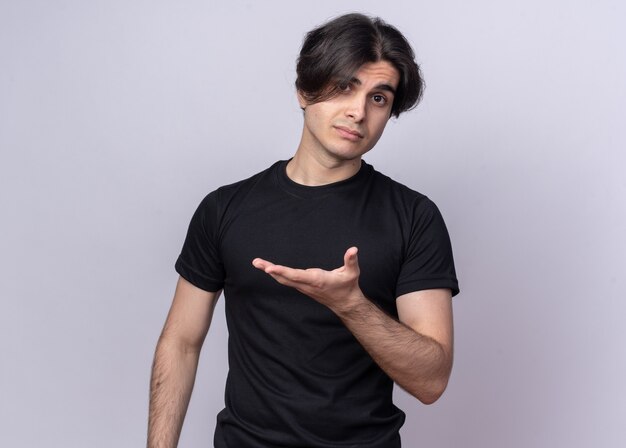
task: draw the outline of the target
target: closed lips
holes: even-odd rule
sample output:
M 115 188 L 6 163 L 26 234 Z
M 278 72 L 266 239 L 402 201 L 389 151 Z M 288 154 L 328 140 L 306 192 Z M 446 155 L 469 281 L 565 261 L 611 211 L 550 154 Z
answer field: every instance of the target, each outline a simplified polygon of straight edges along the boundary
M 363 137 L 361 133 L 355 130 L 353 130 L 349 128 L 341 126 L 334 126 L 338 129 L 351 134 L 357 136 L 361 138 Z

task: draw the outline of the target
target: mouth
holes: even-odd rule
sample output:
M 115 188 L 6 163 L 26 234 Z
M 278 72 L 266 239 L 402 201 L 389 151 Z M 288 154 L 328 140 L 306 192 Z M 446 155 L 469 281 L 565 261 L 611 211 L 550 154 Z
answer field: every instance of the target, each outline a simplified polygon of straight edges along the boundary
M 363 138 L 363 133 L 362 135 L 359 131 L 343 126 L 334 126 L 341 135 L 352 140 L 357 140 Z

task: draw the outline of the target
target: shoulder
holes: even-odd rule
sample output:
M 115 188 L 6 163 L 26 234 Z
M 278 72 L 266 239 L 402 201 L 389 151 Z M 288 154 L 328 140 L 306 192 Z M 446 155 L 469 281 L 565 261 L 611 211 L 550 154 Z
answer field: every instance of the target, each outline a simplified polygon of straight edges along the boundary
M 268 168 L 249 177 L 239 181 L 219 187 L 214 193 L 221 199 L 227 199 L 238 194 L 248 191 L 258 185 L 268 181 L 272 181 L 273 176 L 275 176 L 277 170 L 285 161 L 278 161 Z
M 374 186 L 374 194 L 383 196 L 392 203 L 394 207 L 404 211 L 411 215 L 430 214 L 438 212 L 437 207 L 433 201 L 426 195 L 405 185 L 378 171 L 370 165 L 368 167 L 371 171 L 371 176 Z
M 222 210 L 234 201 L 242 200 L 249 192 L 258 187 L 262 187 L 273 184 L 273 178 L 278 168 L 285 161 L 278 161 L 268 168 L 249 177 L 230 184 L 223 185 L 207 194 L 200 203 L 200 208 L 208 208 L 218 210 Z

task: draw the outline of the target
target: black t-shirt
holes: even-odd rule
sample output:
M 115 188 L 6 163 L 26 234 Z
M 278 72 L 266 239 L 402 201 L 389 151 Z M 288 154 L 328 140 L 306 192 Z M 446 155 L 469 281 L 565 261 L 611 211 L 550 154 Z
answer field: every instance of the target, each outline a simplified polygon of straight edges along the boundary
M 442 217 L 432 201 L 383 175 L 364 162 L 357 174 L 347 180 L 323 186 L 311 187 L 296 184 L 286 176 L 286 161 L 281 161 L 249 179 L 220 188 L 205 197 L 193 216 L 182 251 L 176 263 L 178 274 L 208 292 L 224 288 L 226 316 L 229 333 L 229 368 L 225 397 L 226 408 L 218 414 L 214 446 L 235 448 L 258 447 L 400 447 L 399 431 L 406 415 L 392 403 L 393 382 L 377 365 L 332 311 L 294 289 L 281 285 L 250 264 L 256 256 L 289 267 L 334 269 L 342 265 L 344 252 L 351 246 L 359 247 L 360 286 L 366 296 L 392 316 L 397 317 L 395 299 L 402 294 L 432 288 L 450 288 L 454 296 L 459 292 L 448 234 Z

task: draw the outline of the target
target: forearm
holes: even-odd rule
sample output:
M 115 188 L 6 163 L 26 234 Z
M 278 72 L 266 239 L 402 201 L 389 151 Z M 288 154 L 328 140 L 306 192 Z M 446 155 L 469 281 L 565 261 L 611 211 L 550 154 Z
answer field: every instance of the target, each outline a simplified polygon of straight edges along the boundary
M 445 350 L 443 346 L 432 338 L 419 333 L 390 316 L 368 299 L 363 297 L 348 308 L 335 311 L 346 326 L 379 366 L 401 387 L 424 403 L 429 404 L 437 400 L 446 388 L 452 365 L 452 353 Z
M 253 262 L 254 266 L 270 275 L 281 284 L 294 288 L 334 311 L 379 366 L 398 384 L 422 402 L 429 403 L 436 401 L 446 388 L 452 365 L 452 343 L 451 314 L 443 308 L 437 310 L 437 303 L 443 302 L 430 300 L 426 302 L 432 306 L 414 308 L 413 315 L 419 315 L 418 309 L 423 311 L 422 320 L 435 319 L 435 324 L 424 325 L 413 319 L 410 327 L 389 316 L 364 296 L 359 286 L 360 271 L 357 259 L 357 247 L 350 247 L 344 255 L 344 265 L 329 272 L 318 268 L 296 269 L 275 264 L 257 257 Z M 431 328 L 426 334 L 418 333 L 417 328 Z M 433 338 L 441 333 L 441 338 Z
M 176 448 L 193 388 L 199 357 L 199 350 L 187 350 L 183 347 L 161 337 L 157 346 L 151 375 L 148 435 L 147 448 Z

